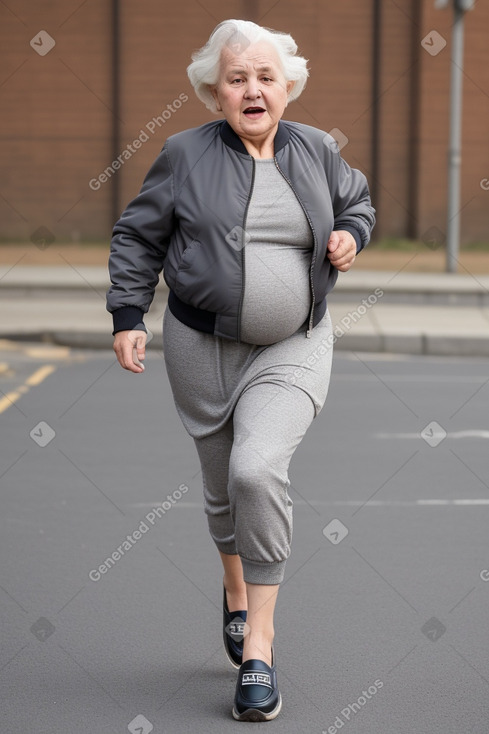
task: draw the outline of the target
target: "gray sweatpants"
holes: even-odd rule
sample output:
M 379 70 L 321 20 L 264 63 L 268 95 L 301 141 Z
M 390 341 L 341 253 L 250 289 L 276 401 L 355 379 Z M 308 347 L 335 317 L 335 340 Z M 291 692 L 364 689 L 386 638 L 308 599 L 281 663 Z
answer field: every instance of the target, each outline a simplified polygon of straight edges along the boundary
M 258 584 L 279 584 L 283 579 L 286 560 L 289 556 L 292 533 L 292 501 L 289 496 L 288 468 L 292 456 L 312 421 L 323 406 L 328 391 L 332 359 L 331 322 L 328 311 L 306 340 L 304 327 L 276 344 L 261 346 L 234 342 L 191 329 L 176 319 L 167 308 L 164 318 L 163 335 L 165 363 L 177 410 L 187 431 L 194 439 L 201 463 L 204 493 L 204 505 L 211 535 L 218 549 L 227 554 L 240 554 L 246 582 Z

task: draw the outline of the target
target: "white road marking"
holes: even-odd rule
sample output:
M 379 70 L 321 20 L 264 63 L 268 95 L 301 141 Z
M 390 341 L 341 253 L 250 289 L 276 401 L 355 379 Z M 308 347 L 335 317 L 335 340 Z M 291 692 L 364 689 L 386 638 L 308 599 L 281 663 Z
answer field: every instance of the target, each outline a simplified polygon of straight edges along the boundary
M 473 438 L 478 438 L 488 440 L 489 438 L 489 430 L 475 429 L 468 430 L 464 430 L 460 431 L 448 432 L 446 438 L 458 439 Z M 421 432 L 417 433 L 377 433 L 373 435 L 377 438 L 388 439 L 405 439 L 409 440 L 418 439 L 422 439 Z
M 397 507 L 450 506 L 489 506 L 489 498 L 477 498 L 473 499 L 426 499 L 404 500 L 314 500 L 308 502 L 301 500 L 294 500 L 294 506 L 336 506 L 355 507 L 359 506 L 372 507 Z M 176 501 L 174 508 L 193 509 L 198 509 L 203 511 L 203 503 L 199 502 L 180 502 Z M 149 503 L 131 503 L 126 507 L 138 509 L 152 509 L 161 504 L 161 500 Z
M 438 383 L 475 384 L 482 384 L 489 381 L 487 375 L 474 376 L 466 375 L 419 375 L 413 374 L 409 375 L 395 374 L 385 374 L 379 373 L 379 377 L 388 382 L 415 383 Z M 333 373 L 332 379 L 339 381 L 351 381 L 355 382 L 368 381 L 372 381 L 377 379 L 376 375 L 366 374 L 361 375 L 345 374 L 337 374 Z

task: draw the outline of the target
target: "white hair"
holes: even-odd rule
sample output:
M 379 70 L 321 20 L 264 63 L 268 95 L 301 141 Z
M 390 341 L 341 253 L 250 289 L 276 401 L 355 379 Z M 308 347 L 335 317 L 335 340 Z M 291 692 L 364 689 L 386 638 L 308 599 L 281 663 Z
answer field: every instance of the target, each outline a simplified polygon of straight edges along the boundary
M 217 112 L 216 102 L 210 89 L 218 83 L 221 53 L 225 46 L 238 54 L 251 44 L 266 41 L 274 47 L 278 54 L 286 81 L 295 81 L 294 85 L 288 95 L 288 101 L 292 101 L 298 98 L 305 86 L 309 74 L 306 59 L 297 55 L 297 45 L 291 35 L 260 26 L 250 21 L 230 19 L 220 23 L 214 30 L 206 44 L 192 55 L 192 62 L 187 68 L 187 74 L 198 98 L 213 112 Z

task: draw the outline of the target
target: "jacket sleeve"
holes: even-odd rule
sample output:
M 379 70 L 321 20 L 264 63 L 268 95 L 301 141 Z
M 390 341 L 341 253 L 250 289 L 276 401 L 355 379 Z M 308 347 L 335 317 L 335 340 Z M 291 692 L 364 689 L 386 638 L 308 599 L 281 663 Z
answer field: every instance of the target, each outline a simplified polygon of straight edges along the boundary
M 136 328 L 145 328 L 142 323 L 143 315 L 150 307 L 164 262 L 174 224 L 174 207 L 173 176 L 166 145 L 153 164 L 146 176 L 139 194 L 129 204 L 113 228 L 109 260 L 109 270 L 111 285 L 107 292 L 107 310 L 112 313 L 114 324 L 114 335 L 117 331 Z
M 375 222 L 375 210 L 372 206 L 366 178 L 363 173 L 356 169 L 352 169 L 341 156 L 336 141 L 332 138 L 329 148 L 331 152 L 332 175 L 330 179 L 330 183 L 334 215 L 334 230 L 348 230 L 354 237 L 357 244 L 357 254 L 368 244 Z

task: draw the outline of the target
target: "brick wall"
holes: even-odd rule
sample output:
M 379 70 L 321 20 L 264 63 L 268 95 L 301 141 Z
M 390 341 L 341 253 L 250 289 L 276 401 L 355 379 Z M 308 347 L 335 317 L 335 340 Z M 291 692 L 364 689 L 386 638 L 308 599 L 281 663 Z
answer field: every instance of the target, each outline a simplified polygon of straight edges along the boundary
M 435 11 L 433 0 L 381 0 L 379 99 L 373 100 L 373 0 L 344 0 L 335 4 L 317 0 L 182 0 L 176 4 L 154 0 L 120 0 L 120 100 L 118 152 L 127 154 L 118 170 L 103 183 L 96 181 L 114 159 L 112 61 L 113 30 L 110 1 L 51 0 L 40 3 L 16 0 L 0 5 L 1 49 L 0 104 L 3 112 L 0 122 L 0 215 L 2 239 L 26 240 L 41 224 L 51 230 L 59 241 L 108 239 L 115 216 L 137 192 L 145 173 L 168 135 L 214 118 L 194 96 L 185 73 L 191 52 L 202 45 L 216 24 L 227 17 L 248 17 L 264 25 L 291 32 L 309 63 L 312 75 L 301 98 L 290 105 L 284 116 L 329 130 L 339 128 L 350 140 L 342 152 L 351 165 L 361 168 L 369 177 L 378 211 L 377 235 L 421 236 L 432 227 L 446 231 L 446 187 L 451 10 Z M 489 177 L 489 68 L 487 52 L 489 5 L 478 1 L 475 11 L 466 15 L 462 216 L 463 240 L 489 240 L 489 192 L 482 189 L 479 181 Z M 436 56 L 429 55 L 420 42 L 433 29 L 449 42 Z M 39 32 L 48 31 L 56 45 L 42 57 L 37 51 L 47 49 L 50 40 Z M 189 99 L 170 115 L 168 106 L 187 95 Z M 143 141 L 129 154 L 127 150 L 143 131 Z M 378 140 L 378 158 L 374 160 L 374 135 Z M 378 130 L 372 129 L 375 109 L 378 114 Z M 165 113 L 159 125 L 153 119 Z
M 40 3 L 10 2 L 10 11 L 0 4 L 0 25 L 2 34 L 0 104 L 2 111 L 0 122 L 0 166 L 3 174 L 0 183 L 0 216 L 2 238 L 27 239 L 39 225 L 44 225 L 60 237 L 74 237 L 95 236 L 107 231 L 108 192 L 102 190 L 97 198 L 91 197 L 87 182 L 105 159 L 110 131 L 110 52 L 107 40 L 110 18 L 110 3 L 88 3 L 70 18 L 78 3 L 53 1 Z M 44 29 L 54 38 L 56 46 L 42 57 L 28 45 Z

